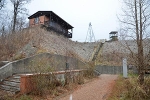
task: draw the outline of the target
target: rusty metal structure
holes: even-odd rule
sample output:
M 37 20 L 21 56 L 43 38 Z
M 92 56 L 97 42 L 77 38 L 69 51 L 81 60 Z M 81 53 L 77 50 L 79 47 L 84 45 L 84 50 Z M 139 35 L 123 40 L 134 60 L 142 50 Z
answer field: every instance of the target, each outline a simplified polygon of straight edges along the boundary
M 53 30 L 63 35 L 68 38 L 72 38 L 73 29 L 74 27 L 72 26 L 56 14 L 52 11 L 39 11 L 35 13 L 34 14 L 28 17 L 29 21 L 29 27 L 33 27 L 37 25 L 42 25 L 46 26 L 46 28 Z

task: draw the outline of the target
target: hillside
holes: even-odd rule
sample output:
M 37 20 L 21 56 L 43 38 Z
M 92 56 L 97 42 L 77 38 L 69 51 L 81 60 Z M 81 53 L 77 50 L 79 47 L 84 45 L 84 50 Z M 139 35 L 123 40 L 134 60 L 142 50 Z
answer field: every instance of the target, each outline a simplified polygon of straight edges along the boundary
M 15 60 L 27 57 L 32 56 L 36 54 L 47 52 L 49 53 L 67 56 L 79 58 L 81 60 L 85 61 L 89 61 L 90 58 L 95 48 L 97 47 L 98 43 L 99 42 L 91 43 L 83 43 L 75 41 L 73 41 L 61 35 L 58 35 L 56 32 L 52 31 L 46 31 L 46 29 L 42 28 L 39 26 L 36 27 L 23 30 L 21 34 L 23 34 L 24 38 L 21 40 L 19 40 L 17 39 L 21 36 L 17 37 L 18 35 L 15 36 L 16 41 L 18 40 L 17 44 L 18 43 L 21 42 L 27 39 L 27 41 L 22 44 L 19 45 L 21 47 L 17 47 L 15 48 L 19 48 L 17 51 L 12 54 L 11 59 L 14 60 Z
M 120 41 L 105 42 L 99 53 L 97 58 L 96 61 L 97 64 L 108 65 L 115 66 L 119 66 L 117 65 L 121 66 L 122 64 L 122 59 L 124 58 L 128 58 L 128 63 L 132 63 L 131 57 L 130 59 L 131 54 L 130 50 L 133 51 L 133 55 L 136 55 L 138 49 L 137 46 L 136 42 L 132 40 L 128 40 L 124 41 L 122 40 L 118 40 Z M 150 39 L 147 39 L 143 41 L 144 53 L 146 55 L 148 55 L 150 52 Z M 146 57 L 145 60 L 147 59 Z
M 92 60 L 91 58 L 93 57 L 101 43 L 99 42 L 90 43 L 73 41 L 53 31 L 47 31 L 46 29 L 42 28 L 38 25 L 37 27 L 25 29 L 20 33 L 13 34 L 7 35 L 4 37 L 0 36 L 0 60 L 2 61 L 6 60 L 13 61 L 11 60 L 16 60 L 32 56 L 37 54 L 44 53 L 48 53 L 61 55 L 73 57 L 80 59 L 81 61 L 85 61 L 87 62 Z M 129 47 L 135 54 L 137 51 L 137 46 L 135 42 L 131 40 L 124 41 L 118 40 L 120 41 L 105 42 L 99 50 L 98 55 L 97 57 L 96 55 L 96 64 L 99 65 L 114 65 L 114 66 L 118 65 L 122 65 L 122 59 L 132 54 L 130 52 L 128 48 Z M 150 40 L 148 39 L 143 41 L 144 49 L 145 54 L 148 54 L 150 51 Z M 132 62 L 132 59 L 128 61 Z

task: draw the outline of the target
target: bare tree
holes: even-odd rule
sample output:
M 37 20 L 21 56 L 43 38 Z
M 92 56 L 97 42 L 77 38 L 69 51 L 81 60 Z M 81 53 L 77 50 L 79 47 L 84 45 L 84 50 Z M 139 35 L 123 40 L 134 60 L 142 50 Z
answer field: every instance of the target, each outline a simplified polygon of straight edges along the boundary
M 25 8 L 24 9 L 24 5 L 28 4 L 31 0 L 10 0 L 13 5 L 13 20 L 12 31 L 15 32 L 17 20 L 18 15 L 21 14 L 26 14 L 24 13 L 28 10 Z
M 26 20 L 23 19 L 26 19 L 26 16 L 20 16 L 22 17 L 18 17 L 17 20 L 16 25 L 16 29 L 17 31 L 21 31 L 22 29 L 27 27 L 27 23 Z
M 4 36 L 10 32 L 11 30 L 11 28 L 9 27 L 11 24 L 11 19 L 10 15 L 7 11 L 6 8 L 1 15 L 0 13 L 0 20 L 1 18 L 0 23 L 0 36 Z
M 0 0 L 0 10 L 5 6 L 6 2 L 6 0 Z
M 139 76 L 139 80 L 140 84 L 143 84 L 144 80 L 145 69 L 146 69 L 147 64 L 147 60 L 146 60 L 148 52 L 147 54 L 145 50 L 146 49 L 144 49 L 148 43 L 148 39 L 150 35 L 150 33 L 149 35 L 150 30 L 148 29 L 150 25 L 150 1 L 148 0 L 123 0 L 123 2 L 125 5 L 125 6 L 122 11 L 123 11 L 123 15 L 120 17 L 124 19 L 120 19 L 121 23 L 123 23 L 122 31 L 120 32 L 125 33 L 121 36 L 124 36 L 124 39 L 129 39 L 133 40 L 136 44 L 136 51 L 132 49 L 128 46 L 127 47 L 130 52 L 131 56 L 134 60 L 138 69 Z M 127 42 L 126 45 L 128 45 Z

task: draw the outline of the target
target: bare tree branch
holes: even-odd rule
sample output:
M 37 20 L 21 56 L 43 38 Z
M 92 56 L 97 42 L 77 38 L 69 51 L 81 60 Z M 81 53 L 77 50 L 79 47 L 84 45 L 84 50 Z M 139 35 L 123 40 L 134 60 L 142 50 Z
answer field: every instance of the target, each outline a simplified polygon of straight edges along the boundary
M 28 2 L 29 4 L 31 0 L 10 0 L 13 6 L 13 26 L 12 31 L 15 32 L 16 28 L 17 18 L 19 14 L 24 14 L 27 10 L 28 9 L 24 8 L 24 5 L 28 4 Z
M 6 5 L 6 0 L 0 0 L 0 11 L 3 7 L 4 9 L 5 3 Z
M 123 17 L 123 19 L 119 21 L 124 25 L 121 32 L 125 31 L 123 32 L 127 35 L 123 35 L 129 38 L 125 38 L 128 39 L 130 38 L 131 40 L 136 42 L 137 48 L 137 52 L 136 52 L 129 47 L 126 42 L 125 46 L 126 45 L 128 50 L 130 51 L 132 59 L 135 60 L 136 64 L 138 69 L 139 75 L 140 84 L 143 84 L 144 80 L 144 75 L 145 71 L 144 71 L 148 62 L 147 58 L 149 54 L 147 49 L 150 49 L 149 47 L 150 47 L 149 43 L 145 43 L 149 41 L 143 39 L 149 39 L 150 33 L 149 34 L 150 28 L 150 1 L 148 0 L 123 0 L 123 1 L 125 5 L 125 9 L 123 9 L 123 11 L 124 15 L 120 17 Z

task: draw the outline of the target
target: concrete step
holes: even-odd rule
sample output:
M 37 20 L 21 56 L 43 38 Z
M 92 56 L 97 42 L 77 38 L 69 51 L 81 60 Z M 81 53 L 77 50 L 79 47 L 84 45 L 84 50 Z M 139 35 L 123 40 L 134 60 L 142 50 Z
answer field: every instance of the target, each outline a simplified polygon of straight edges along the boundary
M 18 79 L 20 79 L 20 76 L 13 76 L 13 78 Z
M 18 77 L 17 79 L 13 78 L 11 79 L 6 79 L 3 81 L 8 81 L 13 82 L 20 83 L 20 79 Z
M 6 79 L 4 79 L 4 81 L 8 81 L 15 82 L 20 82 L 20 76 L 18 75 L 14 75 Z
M 7 81 L 5 81 L 4 80 L 3 85 L 7 85 L 11 86 L 20 87 L 20 82 Z
M 15 94 L 21 91 L 20 90 L 20 89 L 13 88 L 13 89 L 8 88 L 1 86 L 0 85 L 0 89 L 9 93 Z
M 14 94 L 18 93 L 20 90 L 20 75 L 14 75 L 4 80 L 3 81 L 0 85 L 0 89 Z
M 20 76 L 21 75 L 17 74 L 15 75 L 14 75 L 8 78 L 9 79 L 13 79 L 11 78 L 18 79 L 19 78 L 20 80 Z
M 1 87 L 0 85 L 1 89 L 13 91 L 13 90 L 17 90 L 20 91 L 20 87 L 16 87 L 7 85 L 1 85 Z

